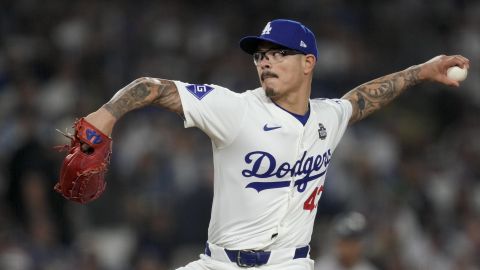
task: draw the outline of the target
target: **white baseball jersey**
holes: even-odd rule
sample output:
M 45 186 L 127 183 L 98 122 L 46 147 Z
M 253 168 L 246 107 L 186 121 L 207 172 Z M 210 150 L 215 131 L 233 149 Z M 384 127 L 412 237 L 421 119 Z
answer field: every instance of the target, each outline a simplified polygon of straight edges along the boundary
M 291 114 L 275 104 L 266 96 L 264 90 L 260 88 L 242 93 L 236 93 L 217 85 L 195 85 L 176 81 L 185 117 L 185 127 L 197 127 L 203 131 L 211 138 L 213 150 L 214 172 L 214 196 L 208 234 L 208 242 L 228 249 L 239 250 L 247 249 L 260 250 L 270 250 L 308 245 L 310 241 L 319 198 L 323 190 L 326 172 L 334 150 L 341 138 L 348 124 L 352 110 L 350 102 L 342 99 L 310 99 L 310 114 L 305 126 Z

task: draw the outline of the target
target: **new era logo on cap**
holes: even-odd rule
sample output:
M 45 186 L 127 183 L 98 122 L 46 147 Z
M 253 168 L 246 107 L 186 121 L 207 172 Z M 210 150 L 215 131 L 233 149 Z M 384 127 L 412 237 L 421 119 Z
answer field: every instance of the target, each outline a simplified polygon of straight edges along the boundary
M 312 31 L 302 24 L 296 21 L 283 19 L 277 19 L 267 23 L 259 36 L 249 36 L 245 37 L 240 40 L 240 46 L 246 53 L 252 54 L 257 50 L 259 42 L 265 41 L 280 45 L 284 47 L 302 52 L 305 54 L 312 54 L 318 59 L 318 55 L 315 36 Z

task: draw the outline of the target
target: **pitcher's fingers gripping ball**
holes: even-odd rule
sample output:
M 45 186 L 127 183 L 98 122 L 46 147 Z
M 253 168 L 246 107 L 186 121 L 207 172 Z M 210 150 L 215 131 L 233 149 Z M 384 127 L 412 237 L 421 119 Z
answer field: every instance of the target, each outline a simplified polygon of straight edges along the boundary
M 106 187 L 105 174 L 109 166 L 111 153 L 112 139 L 100 131 L 82 118 L 74 123 L 75 132 L 73 136 L 65 134 L 64 135 L 71 139 L 70 145 L 64 145 L 63 149 L 68 150 L 68 154 L 64 159 L 61 169 L 59 182 L 55 185 L 54 189 L 65 197 L 66 199 L 84 204 L 96 199 L 102 194 Z

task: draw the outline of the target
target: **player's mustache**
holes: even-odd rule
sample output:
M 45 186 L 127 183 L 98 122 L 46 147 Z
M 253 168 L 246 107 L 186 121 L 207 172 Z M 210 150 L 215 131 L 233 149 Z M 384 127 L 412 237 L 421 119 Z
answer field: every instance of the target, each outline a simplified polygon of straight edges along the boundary
M 267 78 L 278 78 L 278 74 L 277 76 L 275 73 L 268 71 L 266 71 L 261 74 L 261 78 L 262 82 Z

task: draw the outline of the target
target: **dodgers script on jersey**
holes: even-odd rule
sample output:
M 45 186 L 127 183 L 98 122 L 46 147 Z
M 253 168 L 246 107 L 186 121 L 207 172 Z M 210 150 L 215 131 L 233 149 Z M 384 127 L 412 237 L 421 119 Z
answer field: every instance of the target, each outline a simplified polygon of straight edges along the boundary
M 206 133 L 212 140 L 214 168 L 214 196 L 208 234 L 208 242 L 227 249 L 240 250 L 246 249 L 259 250 L 267 250 L 308 245 L 310 241 L 319 198 L 322 192 L 326 174 L 332 155 L 346 128 L 352 112 L 350 101 L 339 99 L 310 99 L 310 115 L 305 125 L 291 114 L 275 104 L 266 96 L 264 90 L 260 88 L 242 93 L 237 93 L 216 85 L 196 85 L 175 81 L 180 95 L 185 118 L 185 127 L 197 127 Z

